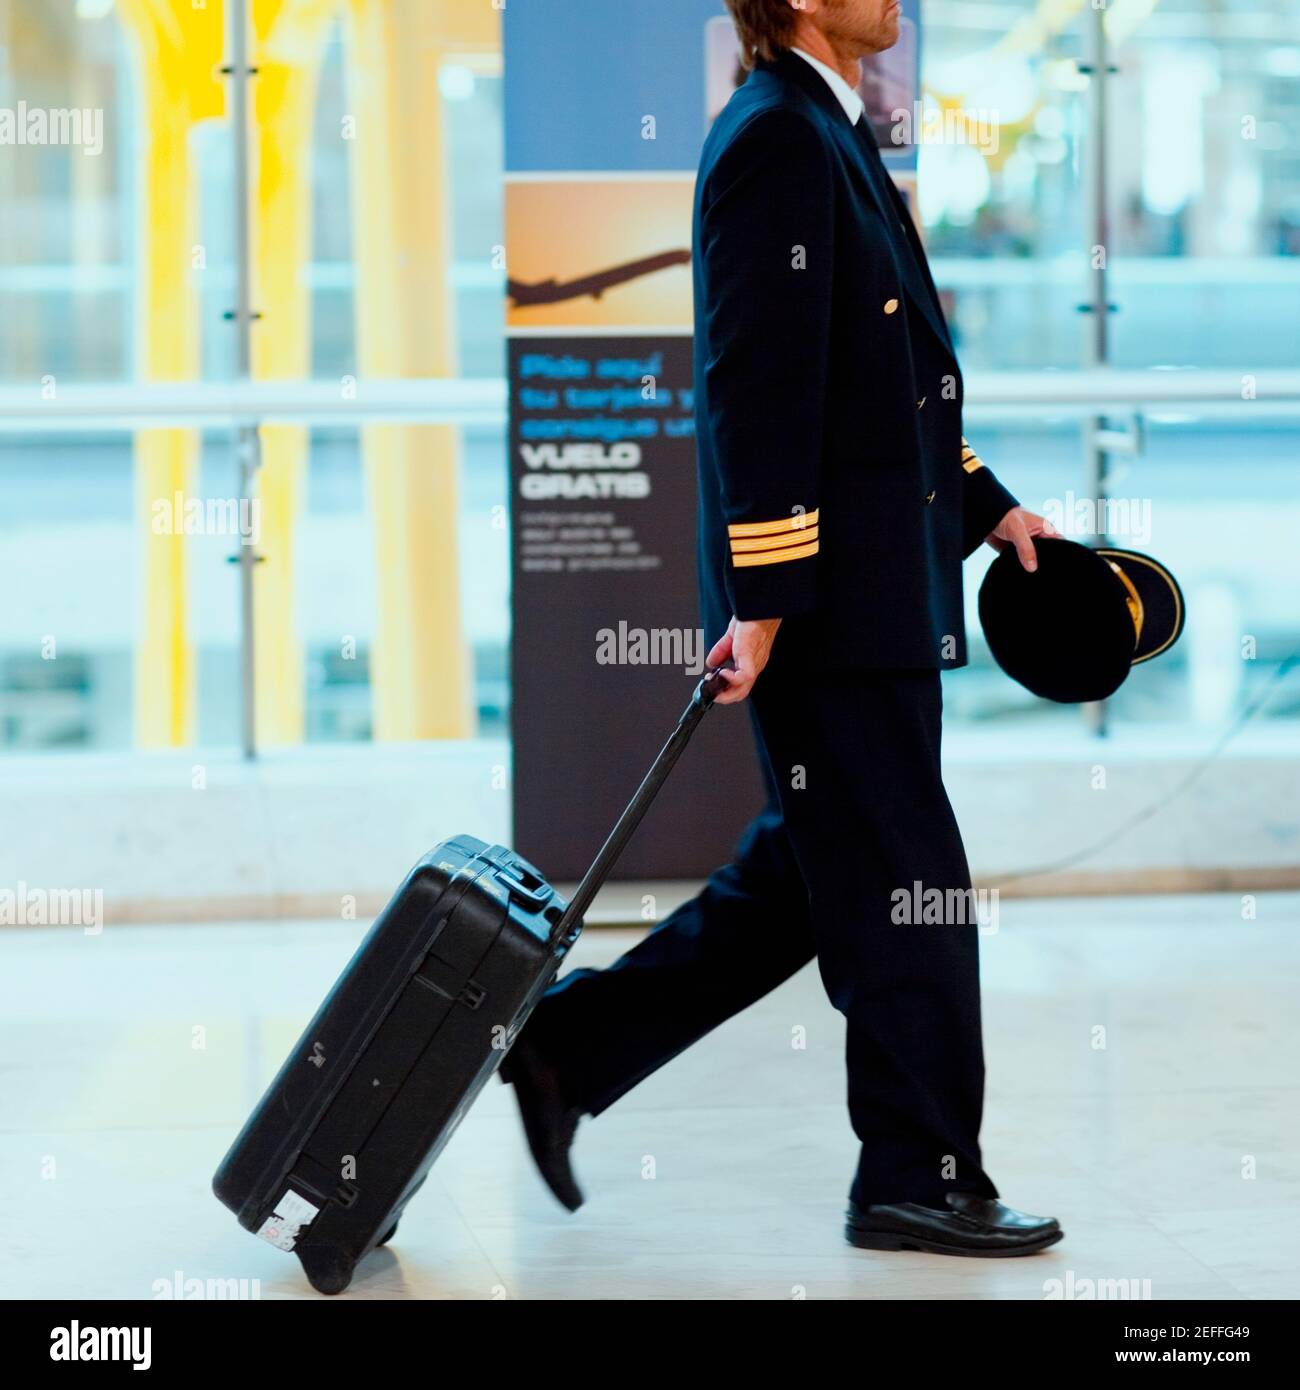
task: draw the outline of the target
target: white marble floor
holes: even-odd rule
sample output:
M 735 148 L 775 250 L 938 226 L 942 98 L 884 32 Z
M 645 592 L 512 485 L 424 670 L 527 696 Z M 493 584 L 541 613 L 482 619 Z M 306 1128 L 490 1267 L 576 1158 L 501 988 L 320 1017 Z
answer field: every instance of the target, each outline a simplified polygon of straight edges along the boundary
M 853 1251 L 841 1243 L 840 1218 L 855 1153 L 843 1106 L 842 1029 L 812 968 L 692 1049 L 580 1132 L 576 1162 L 589 1202 L 572 1217 L 554 1203 L 531 1169 L 507 1087 L 490 1085 L 408 1212 L 394 1245 L 366 1260 L 346 1298 L 1036 1298 L 1092 1280 L 1149 1281 L 1152 1298 L 1296 1298 L 1300 1293 L 1299 895 L 1260 895 L 1255 920 L 1244 920 L 1238 896 L 1004 902 L 999 930 L 982 940 L 988 1089 L 984 1143 L 988 1167 L 1012 1204 L 1061 1218 L 1067 1240 L 1034 1259 L 987 1261 Z M 241 1230 L 209 1192 L 210 1176 L 234 1134 L 363 930 L 358 924 L 250 925 L 0 931 L 0 1297 L 154 1298 L 196 1280 L 242 1280 L 260 1298 L 314 1297 L 295 1260 Z M 628 933 L 590 932 L 578 949 L 582 964 L 607 962 L 632 939 Z M 807 1048 L 791 1047 L 793 1029 L 807 1029 Z

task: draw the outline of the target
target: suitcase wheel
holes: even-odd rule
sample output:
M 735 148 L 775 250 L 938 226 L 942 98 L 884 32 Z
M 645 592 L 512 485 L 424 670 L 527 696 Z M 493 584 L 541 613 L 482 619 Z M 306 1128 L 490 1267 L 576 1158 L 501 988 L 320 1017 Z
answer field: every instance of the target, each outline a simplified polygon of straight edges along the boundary
M 351 1282 L 354 1269 L 353 1264 L 339 1252 L 326 1247 L 304 1247 L 297 1252 L 305 1274 L 312 1287 L 319 1293 L 331 1295 L 343 1292 Z
M 393 1238 L 397 1231 L 399 1223 L 395 1222 L 392 1225 L 377 1243 L 376 1248 L 384 1246 Z

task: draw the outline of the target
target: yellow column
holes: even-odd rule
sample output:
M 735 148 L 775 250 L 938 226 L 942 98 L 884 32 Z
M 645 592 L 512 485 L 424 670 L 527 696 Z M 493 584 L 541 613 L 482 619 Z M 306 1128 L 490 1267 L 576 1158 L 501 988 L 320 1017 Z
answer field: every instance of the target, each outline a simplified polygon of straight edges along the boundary
M 119 0 L 118 13 L 137 51 L 142 125 L 141 241 L 137 261 L 138 371 L 142 381 L 196 380 L 200 370 L 198 304 L 189 279 L 198 226 L 188 138 L 193 124 L 221 113 L 223 98 L 216 74 L 221 58 L 221 16 L 218 6 L 198 10 L 180 0 Z M 194 658 L 186 623 L 187 580 L 184 536 L 153 531 L 153 501 L 190 493 L 197 476 L 198 438 L 191 430 L 158 429 L 138 431 L 135 442 L 136 514 L 144 549 L 142 573 L 142 633 L 135 652 L 135 723 L 137 744 L 147 747 L 184 745 L 193 739 L 195 713 Z
M 448 51 L 499 49 L 499 16 L 491 5 L 452 0 L 348 0 L 348 91 L 356 123 L 352 179 L 358 361 L 362 377 L 449 376 L 456 372 L 446 158 L 438 78 L 439 59 Z M 470 660 L 460 618 L 458 551 L 458 435 L 452 427 L 371 427 L 364 431 L 363 444 L 376 536 L 378 613 L 371 667 L 374 735 L 387 740 L 464 737 L 473 731 Z
M 350 0 L 350 87 L 359 130 L 352 192 L 357 251 L 358 364 L 363 375 L 421 376 L 454 374 L 454 340 L 437 67 L 442 50 L 499 48 L 496 10 L 447 0 Z M 377 738 L 458 737 L 471 731 L 469 662 L 460 625 L 457 553 L 457 437 L 452 429 L 377 427 L 365 431 L 363 444 L 379 539 L 379 615 L 372 673 Z M 193 123 L 222 114 L 223 17 L 218 3 L 195 7 L 191 0 L 119 0 L 118 10 L 139 51 L 145 137 L 140 284 L 140 374 L 143 380 L 196 380 L 200 369 L 197 304 L 188 280 L 196 223 L 189 139 Z M 310 373 L 310 299 L 300 276 L 311 252 L 311 122 L 321 47 L 339 0 L 253 0 L 256 182 L 253 203 L 254 306 L 263 314 L 253 333 L 253 372 L 259 378 L 297 378 Z M 145 532 L 144 633 L 136 651 L 136 739 L 145 746 L 189 743 L 194 729 L 194 658 L 186 627 L 187 575 L 183 536 L 154 534 L 150 526 L 154 499 L 190 492 L 196 479 L 198 440 L 192 430 L 141 430 L 136 441 L 138 512 Z M 261 547 L 266 559 L 255 580 L 258 738 L 265 743 L 296 741 L 302 736 L 302 656 L 294 621 L 294 534 L 301 502 L 307 435 L 299 428 L 262 429 Z

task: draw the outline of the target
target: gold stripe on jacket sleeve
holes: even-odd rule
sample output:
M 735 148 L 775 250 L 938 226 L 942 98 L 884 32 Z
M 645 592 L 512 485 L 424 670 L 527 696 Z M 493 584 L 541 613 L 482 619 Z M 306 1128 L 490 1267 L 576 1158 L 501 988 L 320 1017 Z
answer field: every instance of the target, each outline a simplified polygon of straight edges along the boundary
M 975 452 L 966 439 L 962 436 L 962 468 L 968 473 L 972 473 L 985 465 Z
M 812 526 L 797 533 L 763 537 L 733 539 L 729 542 L 732 554 L 748 553 L 781 549 L 813 542 L 818 539 L 818 527 Z
M 815 555 L 818 551 L 818 543 L 815 539 L 812 543 L 783 547 L 782 549 L 732 555 L 732 562 L 735 567 L 748 567 L 797 560 Z

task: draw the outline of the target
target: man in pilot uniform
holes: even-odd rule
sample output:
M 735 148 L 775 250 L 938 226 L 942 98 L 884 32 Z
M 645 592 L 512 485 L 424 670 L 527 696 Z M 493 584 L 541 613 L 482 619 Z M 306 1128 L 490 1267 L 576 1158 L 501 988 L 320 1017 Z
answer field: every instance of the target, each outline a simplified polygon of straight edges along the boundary
M 847 1239 L 864 1248 L 994 1256 L 1030 1254 L 1061 1239 L 1059 1224 L 1005 1207 L 980 1160 L 983 1075 L 976 921 L 915 922 L 898 905 L 937 888 L 949 903 L 970 887 L 969 867 L 940 775 L 941 672 L 965 664 L 961 562 L 985 540 L 1035 566 L 1034 536 L 1052 532 L 1043 519 L 1023 511 L 962 437 L 962 378 L 922 247 L 905 204 L 884 167 L 857 93 L 860 57 L 897 41 L 894 0 L 727 0 L 752 71 L 715 122 L 704 147 L 696 189 L 694 243 L 700 571 L 706 631 L 719 636 L 708 663 L 735 662 L 721 704 L 750 699 L 770 804 L 746 831 L 732 864 L 607 971 L 575 970 L 551 987 L 506 1060 L 533 1154 L 555 1195 L 572 1209 L 582 1202 L 568 1159 L 579 1118 L 601 1112 L 643 1078 L 816 957 L 828 996 L 847 1021 L 848 1110 L 860 1147 L 846 1225 Z

